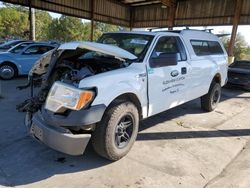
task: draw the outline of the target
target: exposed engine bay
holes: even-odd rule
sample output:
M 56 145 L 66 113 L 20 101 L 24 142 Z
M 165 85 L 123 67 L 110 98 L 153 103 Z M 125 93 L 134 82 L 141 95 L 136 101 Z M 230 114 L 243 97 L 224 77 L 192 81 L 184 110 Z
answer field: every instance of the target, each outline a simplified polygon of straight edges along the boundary
M 102 73 L 122 68 L 129 66 L 130 62 L 125 61 L 114 57 L 83 49 L 79 49 L 73 50 L 54 50 L 47 54 L 38 61 L 34 66 L 30 72 L 29 77 L 29 81 L 27 85 L 18 87 L 19 89 L 23 89 L 29 87 L 31 88 L 31 98 L 27 99 L 22 103 L 17 106 L 17 110 L 23 112 L 28 112 L 32 114 L 40 109 L 45 102 L 49 91 L 55 81 L 60 81 L 64 83 L 73 85 L 77 88 L 79 83 L 82 79 Z M 33 94 L 33 89 L 34 87 L 39 88 L 36 95 Z
M 102 56 L 104 57 L 91 58 L 81 59 L 75 59 L 69 60 L 71 59 L 65 59 L 63 60 L 55 66 L 55 70 L 54 73 L 57 74 L 57 79 L 65 83 L 71 83 L 75 85 L 79 83 L 79 81 L 87 77 L 95 75 L 101 73 L 121 68 L 125 67 L 128 65 L 115 58 L 106 57 Z

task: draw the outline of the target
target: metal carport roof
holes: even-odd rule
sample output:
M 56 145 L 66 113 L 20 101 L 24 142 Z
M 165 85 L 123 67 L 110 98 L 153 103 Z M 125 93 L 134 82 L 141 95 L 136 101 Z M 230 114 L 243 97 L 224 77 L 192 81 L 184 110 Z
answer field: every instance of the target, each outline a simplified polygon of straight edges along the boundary
M 236 0 L 3 0 L 6 2 L 27 6 L 31 6 L 35 8 L 55 12 L 87 19 L 93 19 L 97 21 L 129 27 L 137 28 L 146 27 L 159 27 L 180 26 L 196 26 L 219 25 L 232 25 L 235 12 Z M 242 0 L 242 8 L 241 10 L 239 24 L 250 24 L 250 0 Z
M 233 25 L 231 39 L 228 52 L 229 56 L 233 56 L 233 49 L 238 25 L 250 25 L 250 0 L 2 0 L 6 2 L 30 7 L 30 13 L 31 11 L 31 7 L 35 8 L 83 18 L 91 20 L 91 40 L 93 39 L 94 21 L 98 21 L 132 28 L 153 27 L 169 27 L 170 29 L 175 26 L 198 26 Z

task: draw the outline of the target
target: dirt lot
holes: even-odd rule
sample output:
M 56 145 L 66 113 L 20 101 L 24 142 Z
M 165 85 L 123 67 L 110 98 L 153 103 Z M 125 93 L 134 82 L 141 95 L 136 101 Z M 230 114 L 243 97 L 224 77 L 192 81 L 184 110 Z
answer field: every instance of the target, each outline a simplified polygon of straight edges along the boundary
M 246 93 L 240 90 L 223 89 L 222 101 L 216 111 L 209 113 L 205 113 L 200 109 L 199 100 L 195 100 L 186 104 L 155 116 L 142 122 L 137 141 L 129 154 L 121 160 L 112 163 L 96 155 L 90 145 L 83 156 L 73 157 L 54 151 L 35 141 L 27 135 L 23 122 L 24 114 L 16 112 L 15 105 L 24 99 L 29 94 L 25 91 L 19 91 L 15 90 L 16 85 L 23 83 L 25 79 L 18 79 L 13 81 L 0 81 L 1 87 L 0 110 L 1 114 L 0 123 L 0 186 L 43 187 L 114 187 L 150 187 L 218 187 L 250 187 L 250 93 Z

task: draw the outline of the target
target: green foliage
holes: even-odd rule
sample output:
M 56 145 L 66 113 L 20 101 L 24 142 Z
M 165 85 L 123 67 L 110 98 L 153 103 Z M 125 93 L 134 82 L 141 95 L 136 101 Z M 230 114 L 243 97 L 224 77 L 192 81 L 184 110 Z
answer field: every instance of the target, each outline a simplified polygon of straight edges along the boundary
M 80 41 L 86 40 L 90 40 L 91 28 L 91 23 L 89 22 L 85 22 L 83 23 L 81 19 L 62 15 L 59 19 L 53 19 L 51 25 L 50 23 L 49 30 L 48 39 L 61 41 L 64 42 L 78 40 L 82 40 Z M 93 35 L 94 40 L 96 40 L 105 32 L 111 32 L 118 31 L 120 28 L 117 26 L 98 22 L 94 22 L 94 37 Z
M 236 37 L 236 39 L 234 47 L 234 55 L 236 60 L 246 59 L 245 58 L 245 57 L 247 53 L 247 42 L 245 40 L 244 36 L 240 33 L 238 33 Z M 222 37 L 221 40 L 225 47 L 228 52 L 228 49 L 230 41 L 230 37 L 226 36 L 227 37 Z M 226 33 L 223 30 L 222 34 Z
M 95 27 L 94 38 L 93 36 L 94 40 L 97 40 L 103 33 L 108 32 L 115 32 L 119 30 L 120 28 L 117 26 L 109 24 L 101 23 L 102 22 L 97 22 L 95 23 Z
M 58 19 L 54 19 L 50 25 L 49 28 L 48 39 L 61 41 L 64 42 L 75 40 L 82 40 L 84 37 L 84 33 L 83 31 L 84 27 L 81 21 L 81 19 L 72 17 L 64 16 L 62 16 Z
M 1 31 L 0 37 L 3 38 L 17 38 L 28 39 L 29 37 L 29 20 L 28 9 L 26 8 L 7 6 L 8 7 L 1 8 L 0 11 L 0 33 Z M 35 15 L 36 19 L 36 36 L 37 40 L 47 40 L 48 30 L 49 25 L 51 24 L 52 20 L 51 16 L 46 12 L 44 11 L 36 11 Z
M 79 18 L 71 17 L 62 15 L 60 18 L 53 19 L 48 12 L 36 10 L 35 14 L 36 32 L 36 40 L 54 40 L 62 42 L 82 40 L 89 40 L 90 38 L 91 29 L 90 22 L 84 22 Z M 0 38 L 16 38 L 29 39 L 29 19 L 28 8 L 23 7 L 4 3 L 4 7 L 0 8 Z M 118 31 L 120 28 L 117 26 L 102 23 L 98 22 L 95 22 L 94 27 L 94 40 L 98 39 L 102 34 L 103 32 L 107 32 Z
M 250 60 L 250 47 L 249 45 L 246 49 L 246 51 L 244 55 L 243 54 L 243 59 L 248 60 Z
M 0 11 L 0 34 L 2 38 L 11 37 L 15 37 L 26 38 L 28 37 L 27 32 L 29 31 L 28 14 L 22 11 L 18 11 L 14 8 L 8 7 L 6 8 L 1 8 Z
M 35 18 L 36 22 L 35 20 L 36 30 L 36 40 L 48 40 L 49 29 L 49 25 L 50 26 L 52 22 L 52 18 L 49 14 L 48 12 L 42 11 L 38 11 L 36 10 L 35 14 Z

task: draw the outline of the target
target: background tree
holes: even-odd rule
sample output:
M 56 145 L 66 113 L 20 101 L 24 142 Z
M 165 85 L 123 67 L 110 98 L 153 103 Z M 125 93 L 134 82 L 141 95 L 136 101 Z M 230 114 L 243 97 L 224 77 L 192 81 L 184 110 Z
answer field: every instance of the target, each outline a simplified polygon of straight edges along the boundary
M 14 8 L 8 7 L 4 8 L 1 8 L 0 11 L 0 22 L 1 20 L 0 26 L 1 30 L 1 34 L 0 34 L 2 38 L 22 38 L 27 39 L 27 32 L 29 31 L 28 14 L 22 11 L 18 11 Z
M 90 35 L 91 29 L 90 22 L 82 22 L 81 19 L 62 15 L 59 19 L 53 19 L 53 20 L 49 27 L 49 33 L 48 38 L 52 40 L 56 40 L 64 42 L 78 40 L 86 41 L 84 40 L 90 40 Z M 120 30 L 121 28 L 117 26 L 98 22 L 95 22 L 94 29 L 94 40 L 96 40 L 105 32 L 112 32 Z
M 123 29 L 123 28 L 118 26 L 104 23 L 100 22 L 95 22 L 94 35 L 94 40 L 97 40 L 103 33 L 108 32 L 115 32 Z
M 7 6 L 9 7 L 0 8 L 0 30 L 1 34 L 0 34 L 2 38 L 17 38 L 28 39 L 29 37 L 29 20 L 28 9 L 14 6 Z M 39 40 L 47 40 L 48 38 L 47 36 L 49 31 L 48 30 L 49 26 L 52 22 L 52 18 L 47 12 L 43 11 L 37 11 L 35 12 L 36 22 L 36 39 Z
M 53 19 L 49 27 L 48 39 L 53 40 L 57 40 L 63 42 L 78 40 L 83 40 L 84 36 L 83 28 L 84 29 L 81 19 L 73 17 L 70 17 L 62 15 L 59 19 Z
M 35 30 L 36 34 L 36 40 L 48 40 L 49 28 L 49 27 L 52 23 L 52 18 L 49 14 L 48 12 L 42 11 L 37 11 L 36 9 L 35 14 L 35 22 L 36 32 Z
M 63 15 L 59 18 L 52 18 L 48 12 L 44 11 L 36 10 L 35 13 L 36 21 L 35 19 L 36 29 L 36 40 L 41 41 L 51 40 L 55 40 L 60 42 L 64 42 L 80 40 L 90 40 L 90 22 L 88 21 L 83 22 L 82 19 Z M 28 8 L 21 6 L 4 3 L 4 6 L 0 8 L 0 37 L 4 39 L 14 39 L 18 38 L 27 39 L 29 38 L 29 15 Z M 102 34 L 104 32 L 108 32 L 117 31 L 123 28 L 117 26 L 98 22 L 95 22 L 94 36 L 94 40 L 98 39 Z
M 236 60 L 244 59 L 247 53 L 247 42 L 246 42 L 244 37 L 241 33 L 237 33 L 236 39 L 234 47 L 234 55 Z M 224 36 L 226 37 L 221 37 L 221 40 L 225 47 L 228 52 L 228 49 L 230 41 L 230 36 Z M 225 34 L 225 32 L 223 31 L 220 33 Z
M 248 46 L 244 55 L 243 54 L 243 59 L 248 60 L 250 60 L 250 46 Z

